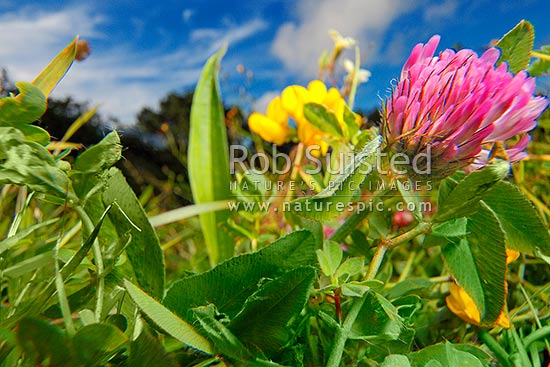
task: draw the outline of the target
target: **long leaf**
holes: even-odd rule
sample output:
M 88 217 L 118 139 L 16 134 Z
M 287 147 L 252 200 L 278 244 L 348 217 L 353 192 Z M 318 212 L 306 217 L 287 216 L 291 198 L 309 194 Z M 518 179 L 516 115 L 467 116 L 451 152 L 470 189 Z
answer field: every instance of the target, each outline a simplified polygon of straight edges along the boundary
M 20 231 L 13 236 L 0 241 L 0 254 L 9 249 L 15 245 L 26 237 L 31 234 L 38 229 L 52 224 L 59 220 L 59 218 L 54 218 L 43 222 L 35 224 Z
M 97 223 L 93 231 L 84 243 L 79 249 L 60 270 L 60 274 L 63 279 L 68 279 L 82 262 L 87 255 L 99 233 L 102 224 L 111 208 L 111 206 L 107 207 Z M 9 328 L 16 322 L 26 315 L 35 315 L 41 313 L 44 308 L 48 304 L 48 300 L 52 297 L 55 291 L 55 284 L 54 280 L 50 280 L 50 281 L 43 291 L 29 304 L 24 308 L 19 309 L 14 315 L 3 322 L 0 326 L 1 327 Z
M 125 280 L 124 284 L 131 298 L 143 312 L 146 315 L 157 325 L 170 335 L 181 342 L 194 348 L 212 355 L 214 351 L 209 341 L 197 332 L 192 326 L 175 315 L 150 296 L 129 281 Z
M 213 202 L 201 204 L 197 204 L 183 207 L 171 210 L 148 218 L 150 222 L 153 227 L 158 227 L 167 224 L 185 219 L 204 213 L 227 209 L 229 208 L 229 201 L 221 201 L 217 202 Z
M 207 61 L 194 93 L 190 119 L 190 132 L 188 154 L 189 179 L 196 205 L 215 201 L 226 200 L 230 198 L 230 182 L 228 148 L 223 107 L 220 99 L 217 78 L 220 60 L 225 52 L 225 46 Z M 234 245 L 224 230 L 218 227 L 228 219 L 229 211 L 201 213 L 200 218 L 202 229 L 209 255 L 210 262 L 212 266 L 232 256 L 234 252 Z
M 290 203 L 291 209 L 297 214 L 306 218 L 320 221 L 325 220 L 329 220 L 338 215 L 345 210 L 349 210 L 352 201 L 361 184 L 369 173 L 374 169 L 373 164 L 376 158 L 375 153 L 381 143 L 381 137 L 377 136 L 364 146 L 360 153 L 356 154 L 348 164 L 344 168 L 342 173 L 335 177 L 325 189 L 318 194 L 312 197 L 302 198 L 297 199 Z
M 156 233 L 151 225 L 141 204 L 121 172 L 116 168 L 110 168 L 107 183 L 107 187 L 102 196 L 105 205 L 114 205 L 118 208 L 110 213 L 109 217 L 121 238 L 130 234 L 132 239 L 130 243 L 126 248 L 126 252 L 136 276 L 138 284 L 155 297 L 161 298 L 164 292 L 165 272 L 163 253 Z
M 32 84 L 39 88 L 47 98 L 51 92 L 66 73 L 74 60 L 76 53 L 76 45 L 79 37 L 75 37 L 75 39 L 51 61 L 33 81 Z
M 499 161 L 487 166 L 481 170 L 470 173 L 463 179 L 442 199 L 442 193 L 440 193 L 439 208 L 434 218 L 434 222 L 443 222 L 450 219 L 468 216 L 472 214 L 479 208 L 478 204 L 483 197 L 488 194 L 491 188 L 506 177 L 509 171 L 509 163 L 504 161 Z

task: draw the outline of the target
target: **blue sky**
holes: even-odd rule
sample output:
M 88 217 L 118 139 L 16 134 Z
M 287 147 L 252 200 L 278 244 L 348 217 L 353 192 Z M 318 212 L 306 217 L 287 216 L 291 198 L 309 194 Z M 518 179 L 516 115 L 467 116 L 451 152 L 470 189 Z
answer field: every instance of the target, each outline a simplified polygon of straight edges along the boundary
M 42 0 L 20 1 L 0 0 L 0 66 L 6 67 L 13 79 L 30 81 L 76 34 L 89 41 L 93 52 L 88 59 L 75 65 L 54 92 L 55 96 L 73 95 L 77 99 L 100 105 L 100 113 L 116 117 L 123 123 L 131 123 L 136 113 L 145 106 L 156 107 L 159 99 L 171 91 L 190 90 L 196 82 L 203 63 L 224 42 L 229 43 L 229 50 L 222 62 L 221 81 L 223 97 L 226 103 L 239 103 L 253 109 L 263 109 L 269 99 L 290 84 L 305 84 L 316 77 L 317 60 L 322 51 L 331 47 L 328 29 L 338 29 L 343 35 L 355 37 L 361 46 L 363 66 L 373 72 L 370 81 L 360 88 L 356 101 L 356 107 L 366 109 L 379 106 L 380 98 L 387 96 L 391 79 L 398 76 L 401 67 L 415 43 L 427 41 L 432 34 L 442 35 L 440 50 L 459 44 L 482 53 L 484 45 L 501 36 L 523 18 L 535 24 L 537 46 L 550 44 L 550 4 L 544 0 L 504 1 L 420 0 L 270 0 L 212 1 L 198 0 L 176 1 L 116 1 L 98 0 L 93 4 L 84 2 Z M 239 64 L 244 66 L 251 79 L 236 71 Z

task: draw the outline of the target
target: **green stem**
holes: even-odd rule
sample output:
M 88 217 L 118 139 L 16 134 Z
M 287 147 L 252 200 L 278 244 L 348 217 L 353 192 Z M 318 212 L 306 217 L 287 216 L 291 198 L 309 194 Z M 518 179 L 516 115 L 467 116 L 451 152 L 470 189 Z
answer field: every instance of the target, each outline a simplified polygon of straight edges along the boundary
M 388 250 L 388 246 L 383 243 L 385 242 L 381 242 L 378 246 L 374 255 L 369 265 L 369 268 L 367 273 L 366 280 L 371 280 L 375 278 L 382 263 L 386 252 Z
M 353 325 L 367 297 L 365 296 L 355 300 L 342 326 L 338 328 L 335 336 L 335 340 L 330 353 L 326 367 L 337 367 L 341 365 L 341 360 L 345 345 L 350 334 Z M 372 259 L 367 273 L 366 280 L 371 280 L 375 278 L 382 263 L 387 250 L 392 248 L 402 243 L 407 242 L 419 235 L 430 231 L 432 223 L 419 223 L 416 227 L 407 232 L 393 238 L 381 241 Z M 332 239 L 336 233 L 336 231 L 331 238 Z
M 292 169 L 290 176 L 290 181 L 295 181 L 298 176 L 299 172 L 301 168 L 301 164 L 304 156 L 304 144 L 300 142 L 297 147 Z M 290 185 L 289 188 L 286 194 L 284 202 L 285 201 L 289 201 L 292 199 L 293 195 L 294 192 L 290 190 Z
M 397 246 L 400 244 L 405 243 L 410 241 L 419 235 L 428 233 L 431 231 L 432 223 L 422 222 L 412 229 L 390 239 L 387 239 L 383 241 L 388 248 L 392 248 Z
M 485 330 L 480 330 L 478 334 L 479 337 L 482 341 L 493 353 L 499 362 L 503 367 L 512 367 L 511 362 L 510 364 L 509 356 L 505 349 Z
M 350 110 L 353 110 L 355 97 L 357 89 L 359 83 L 358 81 L 360 66 L 360 52 L 359 47 L 355 47 L 355 59 L 352 84 L 350 89 L 350 93 L 348 99 L 348 105 Z
M 340 227 L 338 227 L 336 231 L 331 235 L 329 239 L 338 243 L 343 242 L 348 235 L 366 218 L 370 211 L 366 210 L 358 211 L 352 213 Z
M 547 338 L 550 334 L 550 326 L 545 326 L 530 334 L 523 339 L 523 342 L 526 348 L 528 347 L 534 342 L 543 338 Z
M 72 318 L 72 314 L 70 310 L 70 306 L 68 301 L 63 278 L 60 273 L 58 248 L 57 245 L 54 251 L 55 275 L 55 283 L 59 304 L 66 329 L 66 330 L 69 335 L 75 335 L 76 329 Z
M 354 301 L 353 305 L 348 314 L 342 326 L 336 330 L 335 340 L 328 360 L 326 366 L 329 367 L 336 367 L 340 366 L 341 362 L 341 358 L 344 350 L 345 344 L 349 336 L 352 327 L 359 314 L 360 311 L 364 304 L 366 297 L 362 297 Z
M 397 281 L 398 282 L 400 282 L 406 279 L 409 275 L 412 269 L 413 264 L 414 264 L 417 253 L 416 251 L 411 251 L 407 259 L 407 261 Z
M 549 55 L 535 51 L 530 51 L 530 55 L 531 57 L 535 57 L 546 61 L 550 61 L 550 55 Z
M 96 322 L 100 322 L 102 314 L 103 308 L 105 287 L 104 270 L 104 266 L 102 257 L 101 248 L 99 242 L 97 238 L 95 238 L 92 246 L 97 272 L 98 281 L 98 285 L 96 295 L 96 305 L 95 314 Z M 75 205 L 74 207 L 87 231 L 91 234 L 94 230 L 94 225 L 92 221 L 88 215 L 83 207 L 79 205 Z

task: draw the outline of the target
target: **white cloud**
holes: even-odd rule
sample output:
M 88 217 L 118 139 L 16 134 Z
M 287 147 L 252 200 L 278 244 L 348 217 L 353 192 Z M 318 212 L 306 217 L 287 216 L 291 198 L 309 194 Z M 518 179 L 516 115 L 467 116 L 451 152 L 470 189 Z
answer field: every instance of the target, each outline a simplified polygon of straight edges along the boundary
M 194 10 L 190 9 L 184 9 L 182 13 L 182 17 L 184 22 L 187 23 L 189 22 L 194 13 Z
M 7 12 L 0 15 L 0 59 L 3 67 L 7 67 L 13 76 L 26 80 L 32 80 L 48 62 L 52 58 L 78 33 L 87 37 L 102 37 L 101 33 L 97 31 L 98 27 L 104 20 L 103 16 L 93 14 L 84 7 L 75 7 L 62 11 L 46 12 L 30 8 L 25 8 L 17 12 Z
M 430 21 L 439 20 L 453 16 L 456 12 L 458 8 L 458 0 L 447 0 L 443 2 L 438 2 L 425 7 L 423 16 L 426 21 Z
M 135 48 L 131 43 L 132 39 L 121 40 L 115 47 L 108 49 L 95 47 L 94 40 L 107 37 L 101 31 L 102 27 L 110 22 L 108 17 L 97 13 L 91 8 L 83 6 L 76 6 L 57 11 L 46 11 L 35 8 L 30 8 L 0 15 L 0 66 L 6 67 L 14 80 L 31 81 L 48 63 L 77 33 L 90 42 L 92 53 L 89 58 L 80 63 L 75 63 L 69 72 L 53 92 L 54 97 L 72 96 L 77 100 L 101 105 L 99 111 L 105 115 L 117 117 L 122 123 L 132 123 L 137 112 L 146 106 L 156 106 L 158 102 L 168 91 L 194 85 L 207 58 L 225 42 L 234 44 L 247 38 L 266 27 L 265 21 L 254 19 L 241 25 L 226 25 L 221 29 L 199 30 L 190 36 L 189 42 L 169 51 L 157 49 L 151 51 Z
M 272 44 L 271 50 L 283 63 L 287 69 L 296 73 L 314 76 L 317 69 L 317 61 L 322 51 L 331 47 L 331 41 L 327 34 L 328 29 L 337 29 L 342 35 L 353 37 L 360 41 L 360 45 L 363 51 L 368 47 L 370 57 L 375 57 L 387 29 L 396 18 L 417 6 L 412 2 L 405 0 L 308 0 L 301 0 L 297 7 L 298 23 L 289 22 L 281 25 Z
M 256 18 L 240 25 L 230 24 L 222 28 L 202 28 L 196 29 L 191 32 L 190 39 L 192 41 L 207 41 L 219 46 L 224 43 L 234 44 L 247 38 L 267 28 L 267 24 L 263 19 Z

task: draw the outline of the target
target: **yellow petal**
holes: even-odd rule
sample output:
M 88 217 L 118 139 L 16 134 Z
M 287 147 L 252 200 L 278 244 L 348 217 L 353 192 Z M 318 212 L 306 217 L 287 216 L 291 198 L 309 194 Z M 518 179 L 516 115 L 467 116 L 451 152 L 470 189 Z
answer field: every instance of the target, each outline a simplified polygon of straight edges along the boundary
M 495 324 L 503 328 L 509 329 L 510 327 L 510 320 L 506 312 L 504 311 L 502 311 L 496 321 Z
M 287 126 L 283 126 L 275 121 L 262 114 L 258 113 L 252 113 L 249 118 L 248 123 L 250 130 L 256 133 L 262 137 L 266 141 L 271 142 L 278 145 L 282 145 L 287 141 L 289 133 Z
M 325 98 L 327 94 L 327 89 L 325 85 L 322 81 L 318 80 L 312 80 L 308 85 L 308 89 L 310 102 L 321 104 Z
M 450 287 L 450 294 L 446 298 L 446 302 L 448 307 L 452 312 L 465 321 L 472 324 L 479 325 L 481 319 L 479 311 L 472 298 L 458 285 L 453 283 Z
M 290 86 L 284 89 L 281 95 L 281 102 L 282 106 L 288 113 L 291 116 L 298 122 L 303 116 L 303 105 L 309 102 L 308 97 L 308 92 L 304 87 L 295 85 L 294 86 Z
M 283 108 L 280 97 L 275 97 L 269 104 L 267 110 L 267 117 L 277 122 L 282 126 L 288 126 L 288 114 Z
M 325 107 L 326 107 L 330 110 L 336 111 L 336 110 L 341 103 L 345 103 L 339 92 L 336 88 L 330 88 L 326 94 L 322 102 Z

